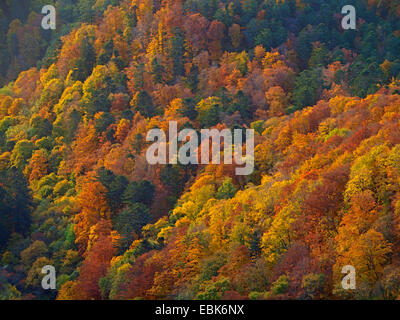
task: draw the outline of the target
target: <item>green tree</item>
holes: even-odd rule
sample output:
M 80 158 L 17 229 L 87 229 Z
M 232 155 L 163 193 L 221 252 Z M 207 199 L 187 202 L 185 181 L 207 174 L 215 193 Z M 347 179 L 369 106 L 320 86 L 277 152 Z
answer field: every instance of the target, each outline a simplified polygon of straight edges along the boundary
M 116 231 L 120 234 L 121 238 L 120 244 L 122 252 L 129 248 L 130 244 L 135 240 L 135 235 L 140 235 L 142 227 L 149 223 L 151 217 L 148 208 L 144 204 L 140 203 L 131 204 L 116 215 L 113 219 L 113 225 Z
M 170 42 L 169 47 L 169 54 L 172 60 L 174 69 L 174 74 L 175 76 L 179 76 L 184 74 L 184 39 L 181 28 L 175 27 L 172 32 L 173 34 L 169 41 Z
M 129 183 L 124 192 L 122 196 L 122 200 L 125 205 L 132 205 L 136 203 L 142 203 L 146 205 L 150 205 L 153 200 L 155 189 L 154 185 L 150 182 L 146 180 L 139 180 L 141 181 L 136 181 Z
M 321 69 L 317 68 L 311 70 L 306 70 L 300 73 L 296 80 L 296 82 L 292 97 L 292 101 L 294 105 L 296 110 L 308 106 L 313 106 L 317 102 L 319 97 L 322 90 L 323 83 L 321 73 Z
M 155 108 L 154 108 L 152 100 L 149 94 L 145 91 L 139 91 L 134 97 L 131 102 L 131 104 L 135 110 L 145 117 L 150 117 L 154 116 L 155 112 Z
M 15 145 L 11 155 L 11 163 L 19 169 L 22 170 L 25 166 L 26 165 L 28 160 L 31 158 L 34 147 L 33 143 L 27 140 L 19 140 Z
M 210 98 L 202 99 L 196 106 L 196 110 L 198 113 L 197 119 L 203 127 L 211 127 L 215 125 L 219 122 L 219 115 L 221 108 L 221 103 L 220 98 L 216 97 L 208 97 Z
M 219 199 L 227 199 L 231 198 L 236 194 L 237 190 L 237 188 L 233 185 L 231 177 L 224 180 L 224 181 L 220 188 L 218 190 L 216 196 Z

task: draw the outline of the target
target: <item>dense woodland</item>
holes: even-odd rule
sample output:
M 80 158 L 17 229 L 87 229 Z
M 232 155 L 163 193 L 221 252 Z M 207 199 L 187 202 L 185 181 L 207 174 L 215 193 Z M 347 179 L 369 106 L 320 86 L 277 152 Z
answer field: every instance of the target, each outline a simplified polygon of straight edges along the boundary
M 395 0 L 109 0 L 54 0 L 57 11 L 57 30 L 42 30 L 40 8 L 50 2 L 43 0 L 6 0 L 0 2 L 0 212 L 0 299 L 397 299 L 400 295 L 400 2 Z M 251 128 L 255 130 L 255 170 L 251 176 L 236 176 L 233 165 L 148 165 L 144 154 L 149 145 L 145 136 L 152 127 L 167 130 L 170 120 L 177 121 L 179 128 Z M 357 30 L 343 30 L 341 8 L 349 3 L 357 8 Z M 42 290 L 43 265 L 54 265 L 57 271 L 57 290 Z M 342 266 L 353 265 L 357 273 L 357 290 L 342 290 Z

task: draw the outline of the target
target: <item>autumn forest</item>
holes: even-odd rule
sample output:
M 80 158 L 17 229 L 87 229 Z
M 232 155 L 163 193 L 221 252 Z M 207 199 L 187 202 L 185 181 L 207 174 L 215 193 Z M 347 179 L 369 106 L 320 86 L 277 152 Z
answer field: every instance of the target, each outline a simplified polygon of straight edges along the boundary
M 0 300 L 98 300 L 169 299 L 173 300 L 400 299 L 400 0 L 0 0 Z M 236 175 L 234 164 L 151 164 L 146 160 L 147 132 L 156 127 L 168 132 L 168 122 L 176 121 L 179 129 L 254 129 L 254 171 L 249 175 Z M 57 29 L 42 29 L 42 7 L 51 3 L 57 10 Z M 346 4 L 356 7 L 356 29 L 342 29 L 342 9 Z M 42 267 L 50 265 L 56 269 L 56 290 L 42 288 Z M 354 266 L 357 286 L 349 290 L 342 286 L 343 266 Z

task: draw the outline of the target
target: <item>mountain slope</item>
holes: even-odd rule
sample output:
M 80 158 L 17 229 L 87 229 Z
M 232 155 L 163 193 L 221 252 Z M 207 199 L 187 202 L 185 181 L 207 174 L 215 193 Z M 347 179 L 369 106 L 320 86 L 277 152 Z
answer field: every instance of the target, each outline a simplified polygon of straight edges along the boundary
M 27 56 L 30 62 L 22 68 L 10 66 L 13 71 L 5 79 L 16 79 L 0 90 L 0 248 L 1 256 L 0 299 L 132 299 L 136 298 L 207 299 L 271 299 L 398 298 L 400 276 L 398 251 L 400 196 L 399 136 L 400 96 L 400 28 L 398 5 L 393 1 L 354 1 L 358 17 L 356 30 L 343 30 L 341 26 L 341 5 L 336 1 L 216 1 L 212 0 L 164 1 L 149 0 L 119 1 L 64 0 L 56 3 L 61 18 L 50 49 L 46 44 L 40 54 L 13 52 L 7 54 L 17 60 Z M 249 176 L 236 176 L 233 165 L 151 165 L 146 161 L 147 133 L 156 127 L 168 132 L 168 121 L 176 121 L 179 128 L 255 129 L 255 171 Z M 54 264 L 57 272 L 57 292 L 41 289 L 41 267 Z M 12 22 L 7 34 L 23 47 L 30 29 L 40 33 L 37 18 L 28 29 Z M 349 292 L 341 289 L 342 269 L 346 265 L 354 265 L 357 276 L 357 289 Z M 27 1 L 27 8 L 39 8 L 40 4 Z M 41 60 L 45 47 L 49 54 Z

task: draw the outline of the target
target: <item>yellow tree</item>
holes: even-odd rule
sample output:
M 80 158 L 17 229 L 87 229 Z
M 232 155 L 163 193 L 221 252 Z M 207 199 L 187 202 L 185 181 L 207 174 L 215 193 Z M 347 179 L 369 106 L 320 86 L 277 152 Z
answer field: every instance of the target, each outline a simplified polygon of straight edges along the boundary
M 29 177 L 29 182 L 31 182 L 39 179 L 48 174 L 48 162 L 46 152 L 42 149 L 38 150 L 36 150 L 33 154 L 29 164 L 27 168 L 27 174 Z
M 270 88 L 269 89 L 265 95 L 267 101 L 269 105 L 269 115 L 272 117 L 277 116 L 281 116 L 285 114 L 285 108 L 287 107 L 288 103 L 288 98 L 286 94 L 283 89 L 279 86 L 275 86 Z
M 385 265 L 389 262 L 389 255 L 392 251 L 390 243 L 384 239 L 383 235 L 371 228 L 368 232 L 360 236 L 358 240 L 354 242 L 349 251 L 347 256 L 348 264 L 351 264 L 355 267 L 358 278 L 372 285 L 381 279 Z
M 75 224 L 74 229 L 76 236 L 76 242 L 79 248 L 79 251 L 82 255 L 86 251 L 90 237 L 90 233 L 93 227 L 102 219 L 110 219 L 111 212 L 106 197 L 106 188 L 98 181 L 89 178 L 82 184 L 82 190 L 78 197 L 78 203 L 80 204 L 81 210 L 75 217 Z

